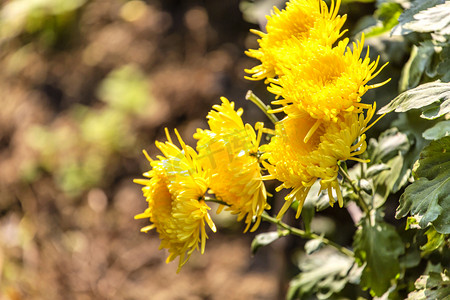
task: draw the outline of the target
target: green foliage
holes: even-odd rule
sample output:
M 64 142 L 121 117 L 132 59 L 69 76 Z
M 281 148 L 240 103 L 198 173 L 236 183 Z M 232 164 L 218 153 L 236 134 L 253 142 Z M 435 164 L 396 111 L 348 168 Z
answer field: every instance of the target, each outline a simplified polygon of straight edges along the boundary
M 444 3 L 445 0 L 416 0 L 412 2 L 410 8 L 404 11 L 398 19 L 401 32 L 401 34 L 408 34 L 416 30 L 408 28 L 408 24 L 413 23 L 419 18 L 420 13 L 436 6 L 440 4 Z
M 323 241 L 320 237 L 319 239 L 314 239 L 310 240 L 305 243 L 305 251 L 308 255 L 313 253 L 321 249 L 324 245 Z
M 252 254 L 255 254 L 261 247 L 266 246 L 274 242 L 280 238 L 286 235 L 286 233 L 283 233 L 279 231 L 274 231 L 270 232 L 263 233 L 256 235 L 251 244 L 251 250 Z
M 430 275 L 422 275 L 415 283 L 416 291 L 412 292 L 408 295 L 408 300 L 416 300 L 435 299 L 439 299 L 446 300 L 450 298 L 450 280 L 448 274 L 442 273 L 430 272 Z
M 357 231 L 354 238 L 355 259 L 359 266 L 365 265 L 361 277 L 361 285 L 363 289 L 370 289 L 372 294 L 379 296 L 383 295 L 391 285 L 392 281 L 396 279 L 400 273 L 400 267 L 398 257 L 404 253 L 404 245 L 400 237 L 393 226 L 384 222 L 378 214 L 374 212 L 374 214 L 363 218 Z
M 409 59 L 402 72 L 399 88 L 401 92 L 415 87 L 422 83 L 439 80 L 443 82 L 448 82 L 450 78 L 449 66 L 448 61 L 450 59 L 448 39 L 450 21 L 448 17 L 450 9 L 450 3 L 439 0 L 428 0 L 426 1 L 413 1 L 408 9 L 403 12 L 399 18 L 399 25 L 394 28 L 392 32 L 395 35 L 401 35 L 406 36 L 413 44 Z M 428 117 L 437 117 L 436 111 Z
M 433 226 L 430 226 L 426 232 L 427 239 L 427 243 L 420 247 L 421 252 L 422 250 L 422 255 L 426 256 L 436 250 L 444 246 L 445 242 L 445 235 L 439 233 L 435 230 Z
M 442 1 L 432 1 L 415 1 L 413 6 L 402 15 L 399 19 L 399 21 L 403 28 L 409 30 L 416 32 L 435 32 L 439 34 L 446 35 L 450 34 L 450 21 L 448 17 L 450 13 L 450 3 Z
M 450 101 L 446 98 L 445 101 L 441 103 L 438 103 L 431 105 L 431 107 L 427 109 L 422 113 L 421 117 L 432 120 L 440 117 L 450 112 Z
M 313 202 L 309 201 L 305 201 L 304 205 L 302 209 L 302 215 L 301 213 L 303 223 L 305 228 L 306 232 L 310 232 L 311 230 L 311 224 L 313 219 L 315 215 L 315 208 Z
M 393 111 L 398 112 L 405 112 L 414 109 L 423 108 L 436 103 L 438 104 L 432 107 L 439 107 L 438 113 L 432 115 L 423 113 L 421 117 L 428 119 L 432 119 L 437 118 L 450 111 L 450 83 L 443 83 L 438 81 L 436 82 L 426 83 L 415 88 L 404 92 L 395 98 L 387 105 L 380 109 L 378 113 L 381 114 L 388 113 Z
M 399 87 L 400 91 L 404 91 L 415 87 L 425 78 L 429 71 L 432 67 L 433 56 L 436 52 L 435 45 L 429 40 L 428 40 L 421 43 L 417 46 L 413 45 L 409 60 L 408 61 L 402 71 L 402 75 L 400 81 Z
M 437 71 L 440 76 L 441 76 L 441 80 L 444 82 L 449 82 L 450 80 L 450 45 L 447 43 L 442 49 L 442 50 L 439 55 L 439 62 L 437 66 Z
M 401 132 L 396 128 L 392 128 L 380 134 L 378 141 L 370 139 L 367 152 L 370 160 L 365 175 L 373 184 L 375 192 L 373 199 L 374 207 L 379 207 L 384 203 L 391 192 L 396 192 L 405 185 L 410 175 L 409 169 L 405 165 L 405 157 L 411 148 L 411 142 L 407 135 Z
M 410 146 L 409 150 L 404 156 L 404 163 L 402 169 L 407 170 L 410 172 L 414 164 L 417 160 L 423 148 L 429 144 L 429 141 L 423 138 L 423 132 L 436 123 L 435 121 L 431 121 L 420 118 L 420 110 L 413 110 L 408 112 L 399 114 L 398 119 L 392 122 L 392 126 L 396 127 L 403 133 L 407 135 Z
M 290 283 L 288 299 L 329 298 L 338 298 L 351 283 L 356 283 L 364 290 L 370 290 L 371 295 L 385 299 L 404 299 L 409 294 L 409 299 L 443 299 L 450 294 L 447 274 L 450 218 L 447 213 L 450 209 L 450 119 L 450 47 L 448 41 L 450 3 L 440 0 L 409 1 L 381 0 L 376 3 L 377 8 L 373 16 L 363 16 L 358 22 L 358 28 L 364 28 L 365 35 L 374 39 L 392 29 L 392 35 L 400 35 L 396 42 L 402 44 L 401 49 L 411 49 L 410 53 L 397 53 L 403 62 L 399 84 L 400 94 L 379 110 L 378 114 L 398 113 L 388 129 L 369 141 L 367 150 L 363 158 L 371 161 L 367 163 L 358 163 L 347 171 L 345 163 L 341 164 L 342 192 L 349 211 L 358 227 L 353 239 L 354 256 L 348 256 L 342 261 L 338 258 L 328 260 L 324 255 L 330 248 L 330 242 L 316 237 L 305 243 L 305 254 L 299 261 L 300 272 Z M 319 192 L 320 187 L 313 185 L 303 207 L 302 218 L 306 231 L 312 232 L 311 226 L 320 211 L 329 207 L 328 195 Z M 398 206 L 395 218 L 407 218 L 405 229 L 404 224 L 394 226 L 388 216 L 384 220 L 382 212 L 393 206 Z M 382 49 L 381 56 L 393 55 L 392 49 Z M 421 275 L 415 286 L 413 282 Z M 342 170 L 348 174 L 346 179 Z
M 303 218 L 306 227 L 307 229 L 311 220 L 314 215 L 314 211 L 322 211 L 330 207 L 329 199 L 328 194 L 324 192 L 320 192 L 320 184 L 316 181 L 311 187 L 310 191 L 307 196 L 302 210 L 302 216 L 303 214 L 303 208 L 307 212 Z M 312 214 L 312 216 L 308 216 L 308 214 Z M 294 210 L 297 208 L 293 206 Z M 293 202 L 297 204 L 297 201 Z
M 287 300 L 300 299 L 304 299 L 305 296 L 313 294 L 319 299 L 328 299 L 343 289 L 347 283 L 358 279 L 358 270 L 354 266 L 353 259 L 335 252 L 329 249 L 325 249 L 306 256 L 301 256 L 299 260 L 298 265 L 301 271 L 290 283 L 287 295 Z
M 438 123 L 432 127 L 423 132 L 423 137 L 428 140 L 437 140 L 444 137 L 449 135 L 450 133 L 450 120 L 446 120 Z
M 450 209 L 450 137 L 445 137 L 439 140 L 434 141 L 427 147 L 422 152 L 418 167 L 415 171 L 415 177 L 418 179 L 406 189 L 404 194 L 400 197 L 400 206 L 398 207 L 396 217 L 399 218 L 404 217 L 410 212 L 420 218 L 419 225 L 423 228 L 427 227 L 431 222 L 438 232 L 448 234 L 450 233 L 450 217 L 447 213 Z
M 369 145 L 369 150 L 368 150 L 370 162 L 371 163 L 370 168 L 376 166 L 374 164 L 388 161 L 396 156 L 399 152 L 404 153 L 408 151 L 410 147 L 408 140 L 407 135 L 401 132 L 396 128 L 392 128 L 380 134 L 378 141 L 374 139 L 370 140 Z M 378 171 L 372 171 L 370 174 L 373 176 L 377 175 Z M 386 167 L 383 167 L 384 170 Z
M 403 10 L 402 6 L 398 3 L 390 1 L 380 3 L 378 7 L 374 14 L 374 17 L 379 20 L 375 25 L 368 28 L 364 31 L 367 38 L 377 36 L 389 31 L 393 28 L 398 24 L 398 19 L 401 14 Z

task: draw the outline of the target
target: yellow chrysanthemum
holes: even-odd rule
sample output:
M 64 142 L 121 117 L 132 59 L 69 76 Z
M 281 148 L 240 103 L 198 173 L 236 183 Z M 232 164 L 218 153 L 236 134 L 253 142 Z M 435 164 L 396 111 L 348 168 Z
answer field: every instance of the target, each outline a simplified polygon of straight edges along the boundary
M 282 66 L 283 70 L 283 76 L 271 80 L 272 83 L 268 89 L 272 93 L 283 98 L 272 102 L 274 104 L 283 106 L 272 111 L 276 113 L 283 111 L 289 115 L 301 114 L 304 110 L 314 118 L 319 120 L 336 122 L 340 113 L 344 111 L 360 112 L 362 108 L 367 108 L 371 105 L 360 103 L 361 97 L 370 89 L 381 86 L 388 81 L 373 85 L 366 85 L 373 78 L 383 69 L 385 65 L 377 70 L 379 58 L 375 61 L 370 62 L 368 50 L 364 60 L 360 58 L 364 43 L 364 35 L 361 42 L 353 43 L 353 52 L 347 47 L 348 39 L 341 41 L 335 48 L 318 46 L 314 51 L 308 48 L 308 59 L 299 64 L 295 58 L 296 54 L 302 57 L 307 56 L 299 51 L 292 53 L 293 58 Z
M 166 248 L 169 252 L 167 263 L 179 256 L 178 273 L 195 249 L 199 249 L 199 243 L 201 247 L 201 253 L 204 253 L 207 236 L 205 228 L 205 222 L 215 233 L 216 229 L 208 213 L 209 208 L 204 201 L 204 195 L 207 190 L 207 176 L 200 167 L 197 161 L 197 153 L 183 142 L 176 131 L 182 150 L 175 146 L 166 130 L 168 141 L 164 143 L 156 142 L 157 146 L 165 156 L 158 156 L 158 160 L 152 160 L 144 150 L 144 153 L 149 161 L 152 169 L 142 175 L 150 179 L 136 179 L 134 182 L 144 185 L 142 189 L 148 203 L 148 207 L 145 212 L 135 216 L 136 219 L 147 218 L 154 224 L 140 229 L 145 232 L 155 228 L 159 234 L 161 240 L 160 249 Z
M 253 75 L 247 79 L 258 80 L 269 78 L 273 78 L 282 74 L 280 67 L 286 61 L 290 59 L 289 53 L 296 50 L 292 45 L 297 47 L 314 48 L 316 44 L 331 47 L 336 40 L 344 33 L 340 31 L 347 17 L 336 16 L 340 5 L 340 0 L 332 1 L 330 10 L 322 0 L 291 0 L 286 4 L 286 8 L 280 11 L 276 6 L 272 15 L 267 17 L 266 33 L 255 30 L 251 31 L 262 38 L 258 40 L 260 48 L 247 50 L 246 54 L 261 61 L 260 65 L 254 67 L 246 72 Z
M 265 187 L 262 181 L 261 171 L 257 155 L 261 134 L 257 136 L 253 128 L 248 124 L 244 124 L 241 118 L 243 110 L 239 109 L 235 111 L 233 102 L 229 102 L 226 98 L 222 97 L 222 104 L 212 106 L 216 110 L 211 110 L 207 117 L 210 130 L 204 130 L 198 129 L 194 136 L 198 140 L 197 149 L 202 166 L 211 172 L 210 188 L 217 198 L 230 206 L 226 209 L 232 213 L 238 215 L 238 221 L 245 218 L 246 228 L 246 232 L 255 217 L 256 221 L 251 231 L 255 230 L 259 225 L 263 211 L 267 208 Z
M 335 201 L 331 190 L 336 191 L 339 204 L 342 208 L 343 202 L 337 178 L 338 172 L 338 161 L 344 161 L 349 159 L 358 160 L 355 156 L 364 152 L 366 148 L 365 132 L 371 125 L 367 126 L 375 111 L 375 106 L 368 109 L 366 118 L 363 113 L 357 114 L 349 112 L 345 112 L 338 116 L 339 122 L 322 122 L 306 144 L 304 140 L 310 129 L 317 121 L 305 112 L 299 114 L 294 117 L 290 116 L 286 117 L 276 125 L 275 133 L 269 144 L 261 146 L 262 158 L 268 161 L 265 165 L 270 174 L 264 179 L 277 179 L 283 183 L 276 189 L 288 188 L 293 190 L 285 197 L 286 202 L 278 214 L 278 218 L 282 217 L 293 201 L 298 201 L 299 204 L 296 217 L 299 217 L 305 199 L 311 187 L 316 180 L 320 178 L 321 190 L 328 190 L 331 206 Z

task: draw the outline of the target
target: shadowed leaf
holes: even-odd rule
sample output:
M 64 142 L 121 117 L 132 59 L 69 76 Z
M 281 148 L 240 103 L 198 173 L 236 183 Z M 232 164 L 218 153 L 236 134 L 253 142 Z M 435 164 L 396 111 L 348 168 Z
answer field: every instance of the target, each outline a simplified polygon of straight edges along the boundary
M 281 237 L 284 236 L 279 234 L 279 232 L 275 231 L 271 232 L 263 233 L 256 235 L 251 244 L 251 250 L 252 254 L 255 254 L 261 247 L 266 246 L 277 240 Z
M 443 137 L 450 135 L 450 120 L 446 120 L 438 123 L 434 126 L 433 127 L 428 129 L 423 133 L 423 137 L 428 140 L 437 140 Z
M 301 257 L 299 263 L 299 268 L 301 269 L 301 273 L 291 280 L 287 294 L 286 299 L 290 300 L 297 299 L 304 299 L 307 294 L 316 293 L 315 296 L 319 299 L 330 299 L 330 296 L 342 290 L 351 279 L 350 272 L 354 263 L 353 259 L 342 255 L 328 249 L 324 249 L 311 255 Z
M 413 300 L 436 299 L 441 299 L 448 300 L 450 293 L 450 280 L 448 275 L 432 272 L 428 275 L 423 275 L 418 278 L 415 283 L 416 290 L 408 294 L 408 300 Z
M 405 192 L 400 199 L 400 204 L 397 210 L 396 217 L 401 218 L 410 213 L 421 217 L 419 224 L 422 228 L 427 227 L 430 221 L 439 233 L 450 234 L 450 215 L 447 213 L 450 209 L 450 137 L 445 137 L 439 140 L 431 142 L 422 152 L 419 161 L 419 166 L 416 171 L 417 180 L 412 184 L 406 188 Z
M 355 250 L 355 259 L 359 266 L 366 264 L 363 270 L 361 278 L 361 285 L 363 289 L 371 289 L 371 293 L 377 296 L 383 295 L 391 285 L 391 280 L 395 279 L 400 274 L 400 267 L 398 257 L 404 253 L 404 246 L 400 237 L 393 226 L 384 222 L 381 217 L 372 218 L 372 216 L 368 216 L 361 220 L 360 226 L 355 235 L 353 246 Z

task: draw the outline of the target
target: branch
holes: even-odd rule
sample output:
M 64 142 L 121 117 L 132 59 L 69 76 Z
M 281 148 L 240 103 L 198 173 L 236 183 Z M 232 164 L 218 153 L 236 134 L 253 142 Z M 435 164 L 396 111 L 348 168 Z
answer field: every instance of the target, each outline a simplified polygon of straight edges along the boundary
M 324 237 L 318 235 L 314 233 L 308 233 L 300 229 L 291 226 L 276 218 L 272 217 L 265 212 L 262 215 L 262 219 L 269 222 L 277 225 L 288 231 L 291 234 L 299 236 L 306 239 L 319 239 L 325 244 L 329 246 L 333 247 L 343 254 L 347 256 L 353 258 L 355 254 L 350 250 Z

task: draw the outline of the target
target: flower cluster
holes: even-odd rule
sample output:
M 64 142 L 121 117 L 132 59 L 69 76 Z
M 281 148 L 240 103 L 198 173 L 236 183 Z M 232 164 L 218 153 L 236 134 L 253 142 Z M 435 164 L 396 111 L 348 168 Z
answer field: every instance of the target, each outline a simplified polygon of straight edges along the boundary
M 164 155 L 153 161 L 144 151 L 152 169 L 143 175 L 150 179 L 136 179 L 135 182 L 143 185 L 143 193 L 148 203 L 148 209 L 134 218 L 148 218 L 152 224 L 141 229 L 145 232 L 155 228 L 161 240 L 160 248 L 166 248 L 169 252 L 167 263 L 180 256 L 178 272 L 196 248 L 204 252 L 206 239 L 206 224 L 215 232 L 216 228 L 208 212 L 210 208 L 207 203 L 211 194 L 215 195 L 215 201 L 221 203 L 218 213 L 225 207 L 233 214 L 238 215 L 238 221 L 244 219 L 247 231 L 254 222 L 251 231 L 256 230 L 260 223 L 263 211 L 268 208 L 266 191 L 262 180 L 261 169 L 257 153 L 261 137 L 261 130 L 257 134 L 251 125 L 243 123 L 241 117 L 243 109 L 234 110 L 234 103 L 222 98 L 222 105 L 215 105 L 208 115 L 209 130 L 198 129 L 194 136 L 198 141 L 196 150 L 186 145 L 175 130 L 181 149 L 174 144 L 166 129 L 167 143 L 155 142 L 157 146 Z M 257 123 L 255 127 L 260 130 L 263 124 Z
M 260 49 L 247 51 L 247 55 L 260 60 L 261 64 L 247 71 L 253 80 L 265 79 L 269 91 L 275 95 L 277 99 L 271 103 L 277 107 L 268 113 L 285 113 L 284 119 L 277 123 L 273 135 L 269 144 L 261 146 L 262 158 L 265 166 L 270 174 L 264 179 L 277 179 L 283 183 L 276 190 L 284 188 L 293 189 L 286 197 L 286 202 L 278 214 L 280 219 L 294 201 L 299 201 L 297 217 L 299 217 L 305 199 L 310 188 L 316 180 L 320 180 L 321 190 L 327 190 L 331 206 L 335 202 L 334 191 L 341 208 L 343 201 L 338 182 L 338 162 L 350 159 L 360 160 L 354 157 L 365 151 L 366 147 L 365 134 L 375 110 L 375 105 L 361 103 L 361 96 L 368 90 L 384 84 L 367 85 L 367 83 L 376 76 L 384 66 L 377 70 L 378 62 L 369 60 L 369 50 L 363 59 L 361 55 L 364 44 L 364 36 L 350 48 L 348 38 L 338 41 L 345 31 L 340 31 L 347 17 L 336 15 L 341 1 L 332 1 L 330 10 L 322 0 L 290 0 L 284 10 L 275 9 L 272 15 L 267 18 L 266 33 L 254 32 L 261 37 L 258 41 Z
M 169 249 L 168 263 L 179 256 L 178 272 L 196 248 L 204 253 L 207 236 L 206 223 L 213 232 L 217 230 L 209 213 L 208 200 L 219 203 L 218 214 L 225 208 L 246 224 L 245 231 L 255 231 L 259 225 L 264 211 L 269 208 L 264 180 L 277 179 L 283 183 L 276 190 L 292 189 L 285 198 L 286 202 L 278 214 L 280 219 L 294 201 L 298 201 L 297 218 L 300 214 L 304 201 L 313 183 L 320 179 L 321 190 L 328 190 L 331 206 L 336 194 L 340 207 L 344 204 L 338 181 L 338 162 L 350 159 L 359 160 L 356 156 L 364 152 L 366 148 L 365 133 L 370 127 L 369 123 L 375 111 L 375 105 L 361 103 L 361 97 L 367 90 L 384 84 L 370 85 L 366 84 L 379 73 L 382 67 L 377 71 L 378 60 L 370 61 L 368 54 L 361 58 L 364 41 L 353 43 L 352 50 L 348 45 L 348 39 L 338 41 L 345 32 L 341 30 L 346 18 L 336 15 L 341 1 L 332 2 L 330 10 L 322 0 L 291 0 L 283 10 L 274 9 L 274 13 L 268 18 L 267 33 L 252 31 L 260 36 L 259 49 L 246 51 L 249 56 L 260 60 L 261 64 L 247 71 L 255 81 L 263 79 L 277 99 L 271 103 L 280 107 L 265 113 L 285 113 L 285 118 L 275 123 L 275 130 L 264 129 L 259 121 L 254 127 L 241 121 L 242 109 L 235 109 L 234 103 L 221 97 L 222 105 L 215 105 L 207 116 L 209 129 L 197 129 L 194 137 L 197 141 L 196 149 L 187 146 L 175 130 L 181 149 L 174 144 L 166 129 L 167 143 L 155 142 L 163 155 L 153 160 L 144 152 L 150 163 L 151 170 L 143 175 L 149 179 L 138 179 L 134 182 L 144 185 L 143 192 L 149 207 L 135 218 L 148 218 L 152 224 L 141 230 L 145 232 L 155 228 L 161 240 L 160 248 Z M 273 133 L 268 144 L 260 145 L 262 131 Z M 268 174 L 263 177 L 262 168 Z
M 167 143 L 155 142 L 157 146 L 165 156 L 159 156 L 157 160 L 152 160 L 144 151 L 152 169 L 142 175 L 150 179 L 136 179 L 135 182 L 143 185 L 143 193 L 148 203 L 148 207 L 145 212 L 135 216 L 136 219 L 147 218 L 154 224 L 142 228 L 141 231 L 146 232 L 155 228 L 159 234 L 161 241 L 160 249 L 167 248 L 170 254 L 167 259 L 168 263 L 180 255 L 179 269 L 183 266 L 194 250 L 198 248 L 201 242 L 201 252 L 204 252 L 207 235 L 205 229 L 205 222 L 216 232 L 216 228 L 208 212 L 210 208 L 205 204 L 204 195 L 208 186 L 208 178 L 200 166 L 198 156 L 194 149 L 186 145 L 176 131 L 177 136 L 182 148 L 181 150 L 173 143 L 166 129 Z

